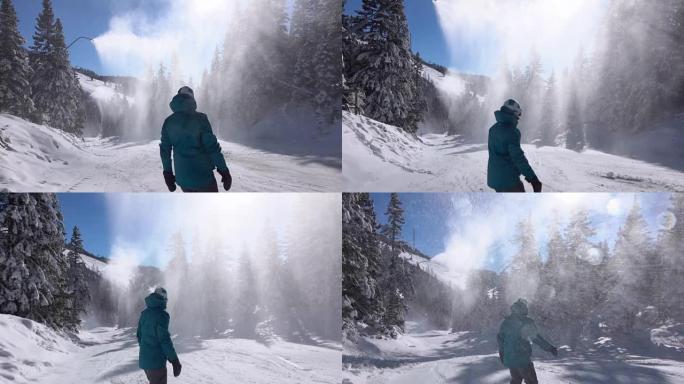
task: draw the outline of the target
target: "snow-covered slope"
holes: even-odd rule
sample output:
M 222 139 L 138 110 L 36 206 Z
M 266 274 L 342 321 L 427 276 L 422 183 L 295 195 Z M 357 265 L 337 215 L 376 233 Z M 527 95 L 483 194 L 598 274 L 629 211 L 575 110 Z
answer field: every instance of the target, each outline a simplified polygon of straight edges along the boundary
M 79 333 L 80 342 L 76 343 L 48 328 L 32 321 L 8 315 L 0 315 L 0 383 L 26 384 L 31 383 L 51 384 L 82 383 L 97 384 L 146 383 L 145 375 L 137 366 L 138 350 L 134 329 L 97 328 Z M 181 377 L 169 381 L 203 384 L 236 383 L 339 383 L 341 372 L 341 352 L 339 347 L 302 345 L 279 341 L 266 345 L 253 340 L 231 339 L 199 340 L 201 339 L 173 339 L 183 367 Z
M 396 340 L 367 338 L 356 344 L 345 344 L 343 382 L 347 384 L 460 383 L 494 384 L 507 382 L 510 377 L 507 369 L 500 363 L 496 347 L 496 336 L 465 332 L 453 333 L 440 330 L 421 330 L 420 325 L 414 322 L 407 322 L 407 333 Z M 565 347 L 560 347 L 560 355 L 557 359 L 535 347 L 533 354 L 534 363 L 540 383 L 557 384 L 575 383 L 590 384 L 620 383 L 649 384 L 653 383 L 672 384 L 684 382 L 684 360 L 680 353 L 664 351 L 654 354 L 644 354 L 637 351 L 628 351 L 612 347 L 598 347 L 594 350 L 585 352 L 573 352 Z
M 0 188 L 15 192 L 166 192 L 166 187 L 163 180 L 158 141 L 142 143 L 120 143 L 100 138 L 79 139 L 56 129 L 31 123 L 8 114 L 0 114 Z M 233 191 L 264 192 L 341 191 L 341 172 L 338 165 L 326 158 L 313 156 L 277 154 L 233 143 L 220 141 L 233 176 Z
M 487 144 L 464 144 L 456 137 L 434 134 L 417 137 L 407 134 L 398 128 L 384 124 L 365 117 L 343 112 L 343 168 L 344 190 L 352 192 L 422 192 L 491 191 L 486 185 L 487 153 Z M 653 164 L 592 150 L 579 153 L 556 147 L 537 147 L 524 144 L 524 149 L 531 164 L 543 183 L 545 192 L 658 191 L 684 191 L 684 172 Z
M 74 347 L 73 343 L 64 336 L 41 324 L 25 319 L 9 315 L 0 314 L 0 383 L 27 383 L 32 382 L 27 378 L 36 376 L 52 368 L 56 362 L 66 358 Z

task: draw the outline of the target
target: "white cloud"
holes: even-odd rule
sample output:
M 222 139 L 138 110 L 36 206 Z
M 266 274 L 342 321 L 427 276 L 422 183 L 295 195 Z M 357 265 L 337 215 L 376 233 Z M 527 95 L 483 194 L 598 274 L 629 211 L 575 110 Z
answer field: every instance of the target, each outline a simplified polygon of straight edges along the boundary
M 238 13 L 239 1 L 209 0 L 160 0 L 155 9 L 157 13 L 153 15 L 143 9 L 129 10 L 114 16 L 110 22 L 109 30 L 93 41 L 105 68 L 112 73 L 142 76 L 148 68 L 156 66 L 162 62 L 168 64 L 175 53 L 181 67 L 187 75 L 191 75 L 197 81 L 202 72 L 210 63 L 214 50 L 223 40 L 227 23 Z
M 569 65 L 575 58 L 580 49 L 592 51 L 595 34 L 599 33 L 600 21 L 606 6 L 605 2 L 599 0 L 439 0 L 434 2 L 440 24 L 455 61 L 464 54 L 461 50 L 465 47 L 474 52 L 469 52 L 482 68 L 493 70 L 502 62 L 518 65 L 525 65 L 533 48 L 539 52 L 545 65 L 560 70 Z

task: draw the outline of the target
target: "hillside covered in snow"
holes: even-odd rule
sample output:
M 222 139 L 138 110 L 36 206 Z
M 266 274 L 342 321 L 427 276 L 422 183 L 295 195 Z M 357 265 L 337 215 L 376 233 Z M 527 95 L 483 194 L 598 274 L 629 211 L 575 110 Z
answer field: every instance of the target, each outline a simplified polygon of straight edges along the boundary
M 42 125 L 38 125 L 10 115 L 0 114 L 0 188 L 15 192 L 162 192 L 167 191 L 162 174 L 158 140 L 147 142 L 124 142 L 112 138 L 94 137 L 79 138 L 65 132 Z M 339 159 L 325 156 L 288 154 L 278 153 L 234 143 L 219 141 L 233 177 L 233 191 L 285 192 L 304 191 L 337 191 L 341 189 Z
M 421 135 L 412 135 L 396 127 L 378 122 L 366 117 L 344 111 L 343 116 L 343 176 L 345 191 L 408 192 L 490 191 L 486 184 L 488 155 L 487 144 L 472 144 L 457 136 L 433 133 Z M 577 152 L 557 147 L 537 147 L 533 145 L 522 145 L 527 157 L 544 186 L 544 192 L 661 191 L 684 191 L 684 172 L 658 165 L 589 149 L 582 152 Z M 531 187 L 526 185 L 527 190 L 531 192 Z
M 77 383 L 108 384 L 131 383 L 146 383 L 145 373 L 137 367 L 138 351 L 134 328 L 121 329 L 102 327 L 82 331 L 77 335 L 61 333 L 33 321 L 9 315 L 0 315 L 0 383 L 17 384 L 41 383 L 50 384 Z M 201 384 L 211 384 L 227 382 L 256 383 L 338 383 L 340 374 L 340 353 L 338 347 L 327 345 L 304 345 L 278 341 L 266 344 L 244 339 L 217 339 L 203 340 L 195 338 L 181 339 L 176 336 L 174 342 L 183 364 L 182 375 L 176 380 Z

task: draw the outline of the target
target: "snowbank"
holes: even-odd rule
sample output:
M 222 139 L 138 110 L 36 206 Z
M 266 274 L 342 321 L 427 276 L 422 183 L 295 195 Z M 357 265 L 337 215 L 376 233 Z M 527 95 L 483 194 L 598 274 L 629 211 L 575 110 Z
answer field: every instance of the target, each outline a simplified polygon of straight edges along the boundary
M 10 115 L 0 114 L 0 188 L 15 192 L 168 192 L 163 181 L 158 141 L 135 143 L 120 143 L 99 137 L 79 139 L 62 131 L 41 125 L 37 125 Z M 332 192 L 341 190 L 341 172 L 339 159 L 321 155 L 299 154 L 288 154 L 257 149 L 238 144 L 220 141 L 233 177 L 233 192 Z
M 386 125 L 365 117 L 343 112 L 343 168 L 344 190 L 350 192 L 424 192 L 491 191 L 486 185 L 486 174 L 488 155 L 486 144 L 464 144 L 454 137 L 433 134 L 419 137 L 408 134 L 396 127 Z M 684 191 L 684 172 L 645 162 L 609 154 L 594 150 L 588 150 L 580 153 L 556 147 L 537 147 L 530 145 L 523 145 L 528 159 L 543 183 L 545 192 L 613 192 Z
M 63 336 L 58 334 L 53 330 L 43 325 L 33 321 L 9 315 L 0 314 L 0 369 L 0 382 L 11 382 L 20 384 L 35 382 L 27 378 L 36 376 L 42 372 L 54 368 L 55 362 L 64 358 L 75 348 L 74 344 Z

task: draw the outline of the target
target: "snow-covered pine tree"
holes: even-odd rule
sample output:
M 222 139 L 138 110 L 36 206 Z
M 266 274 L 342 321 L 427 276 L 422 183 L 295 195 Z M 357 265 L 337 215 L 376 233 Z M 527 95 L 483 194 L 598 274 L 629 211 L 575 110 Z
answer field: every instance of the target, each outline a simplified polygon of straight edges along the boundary
M 671 196 L 671 208 L 662 218 L 661 229 L 658 238 L 658 251 L 662 260 L 661 275 L 661 282 L 658 286 L 663 315 L 678 321 L 684 321 L 684 286 L 680 282 L 684 273 L 684 194 L 678 193 Z
M 57 198 L 54 194 L 0 194 L 0 232 L 0 313 L 10 314 L 41 322 L 56 328 L 71 328 L 77 326 L 73 322 L 72 310 L 69 305 L 69 297 L 66 291 L 65 284 L 68 262 L 63 252 L 64 244 L 64 230 Z
M 235 297 L 234 312 L 234 332 L 237 337 L 248 338 L 254 338 L 258 319 L 257 313 L 258 307 L 258 297 L 256 280 L 249 254 L 245 251 L 240 260 L 240 264 L 237 277 L 239 281 L 237 293 Z
M 180 232 L 176 232 L 171 237 L 168 251 L 171 257 L 163 272 L 164 274 L 164 283 L 168 296 L 173 298 L 168 307 L 169 313 L 172 315 L 174 322 L 179 329 L 187 330 L 191 329 L 192 323 L 196 322 L 196 314 L 187 310 L 188 300 L 196 301 L 198 297 L 193 297 L 195 292 L 191 292 L 192 284 L 189 278 L 189 264 L 187 258 L 184 238 Z
M 27 52 L 23 46 L 25 41 L 18 29 L 18 21 L 15 9 L 11 0 L 1 0 L 0 11 L 0 113 L 7 113 L 24 118 L 28 118 L 32 115 L 34 108 L 33 102 L 30 97 L 31 93 L 30 82 L 30 70 Z
M 566 130 L 565 145 L 567 149 L 579 152 L 584 150 L 586 143 L 585 131 L 578 98 L 577 92 L 574 87 L 569 96 L 569 103 L 566 116 Z
M 68 265 L 65 277 L 65 286 L 66 292 L 69 298 L 69 322 L 72 329 L 79 325 L 81 316 L 85 311 L 90 302 L 91 298 L 89 291 L 88 279 L 92 278 L 87 267 L 80 256 L 85 252 L 83 242 L 79 228 L 74 225 L 71 238 L 66 255 Z
M 314 33 L 317 37 L 311 66 L 308 70 L 315 75 L 312 89 L 315 93 L 312 102 L 320 127 L 332 126 L 340 118 L 339 109 L 339 102 L 342 96 L 341 83 L 342 76 L 340 62 L 341 40 L 341 11 L 337 2 L 328 0 L 317 0 L 318 7 Z M 306 50 L 300 54 L 306 54 Z
M 614 248 L 613 254 L 607 265 L 608 278 L 605 282 L 606 302 L 602 312 L 608 325 L 613 331 L 631 333 L 634 329 L 639 311 L 652 304 L 652 299 L 648 295 L 651 281 L 647 279 L 649 266 L 648 262 L 650 254 L 653 250 L 653 245 L 648 232 L 648 227 L 642 213 L 640 205 L 635 199 L 632 207 L 619 232 Z
M 523 298 L 527 300 L 533 300 L 540 282 L 540 278 L 541 262 L 535 239 L 534 228 L 530 217 L 519 222 L 517 230 L 516 241 L 519 246 L 518 252 L 514 255 L 508 270 L 507 275 L 506 298 L 509 303 L 515 302 L 519 298 Z
M 386 209 L 385 215 L 387 216 L 387 224 L 382 227 L 382 233 L 388 237 L 390 242 L 390 246 L 392 249 L 392 256 L 394 257 L 394 251 L 396 247 L 397 240 L 400 238 L 403 224 L 405 225 L 404 212 L 398 193 L 390 193 L 390 200 Z
M 77 135 L 81 135 L 85 116 L 85 112 L 81 104 L 82 91 L 75 73 L 71 68 L 64 38 L 63 28 L 60 19 L 55 20 L 54 14 L 50 0 L 43 0 L 43 9 L 39 15 L 29 55 L 32 69 L 31 86 L 31 95 L 36 108 L 35 120 Z
M 557 88 L 555 73 L 552 72 L 546 83 L 546 88 L 544 92 L 544 96 L 539 126 L 539 134 L 540 144 L 546 146 L 556 146 L 556 137 L 558 133 L 558 112 L 556 86 Z
M 381 327 L 381 320 L 384 314 L 384 307 L 383 298 L 378 289 L 379 268 L 381 263 L 379 243 L 376 235 L 377 223 L 372 201 L 369 194 L 364 193 L 343 194 L 342 267 L 342 299 L 343 337 L 354 340 L 357 335 L 356 323 L 371 325 L 371 327 Z
M 411 109 L 415 106 L 414 101 L 420 95 L 416 94 L 418 87 L 416 83 L 417 69 L 411 49 L 409 28 L 405 14 L 403 0 L 364 0 L 359 15 L 362 27 L 357 34 L 364 43 L 353 59 L 358 66 L 350 80 L 364 92 L 364 113 L 375 120 L 398 126 L 409 132 L 416 132 L 415 115 L 421 114 Z

